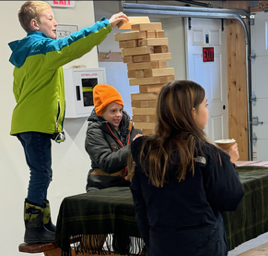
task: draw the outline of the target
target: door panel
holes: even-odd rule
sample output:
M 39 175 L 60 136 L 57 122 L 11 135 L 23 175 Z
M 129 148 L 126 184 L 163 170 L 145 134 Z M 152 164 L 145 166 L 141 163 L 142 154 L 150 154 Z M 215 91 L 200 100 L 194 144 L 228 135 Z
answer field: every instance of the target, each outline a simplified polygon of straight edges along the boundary
M 210 140 L 227 139 L 228 137 L 228 104 L 227 75 L 226 52 L 226 33 L 221 31 L 221 20 L 211 19 L 197 19 L 191 18 L 191 31 L 188 27 L 188 19 L 185 19 L 185 25 L 187 51 L 188 71 L 187 78 L 200 84 L 205 90 L 208 103 L 208 108 L 210 115 L 205 132 Z M 203 62 L 203 47 L 214 47 L 214 62 Z

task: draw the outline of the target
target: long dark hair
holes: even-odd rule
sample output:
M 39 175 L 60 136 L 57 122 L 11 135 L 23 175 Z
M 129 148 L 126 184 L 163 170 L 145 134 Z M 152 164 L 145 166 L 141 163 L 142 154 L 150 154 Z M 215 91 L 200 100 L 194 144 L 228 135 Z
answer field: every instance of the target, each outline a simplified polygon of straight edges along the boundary
M 172 160 L 175 151 L 177 151 L 180 159 L 179 166 L 178 175 L 177 177 L 179 182 L 184 179 L 188 169 L 191 171 L 194 176 L 194 155 L 196 148 L 202 149 L 201 147 L 207 140 L 203 131 L 195 122 L 192 116 L 192 110 L 194 107 L 198 113 L 198 106 L 203 102 L 205 95 L 205 91 L 200 85 L 192 81 L 184 80 L 176 80 L 168 83 L 161 88 L 158 98 L 156 113 L 157 122 L 154 135 L 145 137 L 143 141 L 139 158 L 143 170 L 146 174 L 153 185 L 159 187 L 164 185 L 166 172 L 169 164 Z M 129 173 L 130 171 L 130 179 L 134 174 L 135 165 L 130 159 Z

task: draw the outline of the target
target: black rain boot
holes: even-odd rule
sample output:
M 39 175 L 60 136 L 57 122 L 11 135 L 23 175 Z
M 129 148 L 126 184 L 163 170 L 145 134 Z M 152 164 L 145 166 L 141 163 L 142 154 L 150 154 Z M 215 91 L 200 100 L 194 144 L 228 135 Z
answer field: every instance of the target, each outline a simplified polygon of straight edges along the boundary
M 56 230 L 56 226 L 52 223 L 51 218 L 51 214 L 49 202 L 46 198 L 44 201 L 44 214 L 43 221 L 45 228 L 49 230 L 50 231 L 55 232 Z
M 25 201 L 24 208 L 24 213 L 25 229 L 26 227 L 24 238 L 24 242 L 29 244 L 44 243 L 50 243 L 54 242 L 55 232 L 52 232 L 46 229 L 43 224 L 44 209 L 40 206 L 35 205 L 31 203 L 26 199 Z

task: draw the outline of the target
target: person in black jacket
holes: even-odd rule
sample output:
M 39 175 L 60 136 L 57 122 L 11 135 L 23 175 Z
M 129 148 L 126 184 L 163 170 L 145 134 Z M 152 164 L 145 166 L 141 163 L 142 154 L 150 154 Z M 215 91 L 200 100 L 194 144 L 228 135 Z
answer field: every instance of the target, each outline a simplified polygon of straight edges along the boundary
M 112 86 L 105 84 L 99 84 L 94 87 L 93 92 L 94 109 L 88 119 L 89 120 L 85 143 L 85 147 L 91 160 L 91 168 L 88 174 L 86 189 L 88 191 L 116 186 L 129 186 L 130 182 L 125 179 L 127 172 L 127 159 L 130 152 L 130 144 L 133 140 L 141 135 L 141 131 L 134 128 L 133 124 L 126 112 L 123 109 L 124 104 L 120 93 Z
M 146 256 L 161 256 L 165 255 L 190 256 L 226 256 L 228 252 L 228 247 L 226 243 L 224 225 L 221 211 L 235 211 L 244 194 L 238 175 L 235 171 L 234 164 L 239 158 L 237 143 L 227 150 L 230 155 L 208 142 L 203 131 L 208 121 L 208 112 L 205 91 L 199 84 L 191 81 L 180 81 L 176 80 L 163 86 L 159 94 L 157 106 L 157 122 L 155 135 L 138 138 L 131 145 L 132 156 L 129 161 L 129 176 L 132 180 L 130 187 L 132 192 L 139 229 L 146 245 L 147 252 Z

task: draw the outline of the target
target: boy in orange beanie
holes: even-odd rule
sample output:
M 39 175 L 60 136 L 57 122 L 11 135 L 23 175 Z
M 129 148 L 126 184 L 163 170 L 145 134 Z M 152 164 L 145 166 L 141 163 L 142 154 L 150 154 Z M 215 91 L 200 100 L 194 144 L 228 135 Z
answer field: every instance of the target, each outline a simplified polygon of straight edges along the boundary
M 94 109 L 87 121 L 89 121 L 85 143 L 85 147 L 91 160 L 91 168 L 88 174 L 86 190 L 87 192 L 115 186 L 129 186 L 130 182 L 125 179 L 127 172 L 127 161 L 130 150 L 130 143 L 138 137 L 141 136 L 141 131 L 134 128 L 132 122 L 127 114 L 123 109 L 124 105 L 123 100 L 119 92 L 112 86 L 105 84 L 99 84 L 94 87 L 93 92 Z M 129 244 L 129 238 L 116 234 L 113 236 L 113 248 L 114 252 L 120 254 L 128 250 Z
M 119 92 L 112 86 L 105 84 L 99 84 L 94 87 L 93 92 L 94 109 L 88 119 L 89 120 L 85 143 L 85 147 L 91 160 L 91 168 L 88 174 L 86 190 L 88 191 L 101 189 L 116 186 L 130 186 L 129 180 L 125 180 L 128 154 L 130 149 L 130 143 L 138 137 L 141 136 L 141 131 L 134 128 L 133 124 L 126 112 L 123 109 L 124 105 L 123 100 Z
M 106 84 L 100 84 L 96 86 L 93 91 L 93 96 L 95 111 L 98 116 L 101 116 L 104 108 L 111 103 L 114 102 L 122 106 L 124 106 L 122 97 L 121 96 L 119 92 L 113 87 Z

